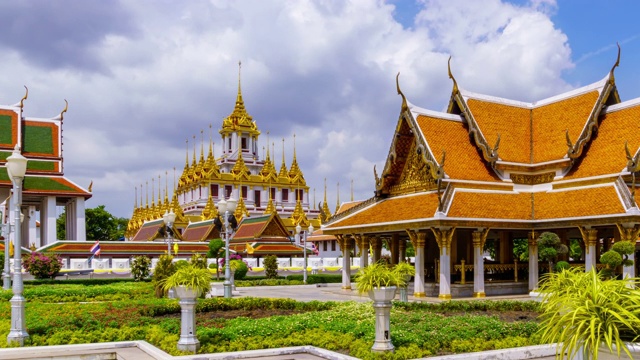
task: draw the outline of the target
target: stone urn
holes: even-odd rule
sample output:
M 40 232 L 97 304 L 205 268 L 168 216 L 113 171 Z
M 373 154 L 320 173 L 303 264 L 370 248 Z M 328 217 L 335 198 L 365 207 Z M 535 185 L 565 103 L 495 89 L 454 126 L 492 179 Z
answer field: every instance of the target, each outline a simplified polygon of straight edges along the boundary
M 375 311 L 376 323 L 375 321 L 376 335 L 372 351 L 377 352 L 384 352 L 393 351 L 395 346 L 391 343 L 390 328 L 390 317 L 391 301 L 395 298 L 397 287 L 393 286 L 388 287 L 381 287 L 372 289 L 368 293 L 369 297 L 373 300 L 373 306 Z

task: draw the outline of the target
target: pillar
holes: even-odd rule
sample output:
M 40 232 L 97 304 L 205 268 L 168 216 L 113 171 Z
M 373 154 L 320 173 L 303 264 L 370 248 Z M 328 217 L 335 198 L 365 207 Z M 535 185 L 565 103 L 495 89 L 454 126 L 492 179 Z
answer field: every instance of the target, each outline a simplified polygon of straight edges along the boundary
M 589 272 L 592 268 L 596 266 L 597 260 L 596 255 L 597 233 L 597 229 L 593 229 L 585 227 L 579 227 L 585 247 L 585 272 Z
M 371 242 L 371 247 L 373 252 L 372 257 L 372 262 L 375 263 L 379 261 L 381 257 L 382 240 L 381 240 L 379 236 L 375 236 L 374 238 L 370 240 Z
M 364 267 L 368 266 L 368 255 L 369 251 L 368 242 L 368 238 L 364 235 L 355 235 L 354 237 L 360 250 L 360 268 L 364 268 Z
M 399 262 L 406 262 L 406 239 L 399 239 Z
M 424 283 L 424 273 L 425 253 L 426 233 L 411 230 L 407 230 L 407 233 L 411 242 L 414 247 L 415 251 L 415 266 L 414 289 L 414 297 L 426 297 Z
M 57 200 L 55 196 L 47 196 L 42 202 L 40 208 L 40 219 L 41 223 L 40 226 L 41 232 L 40 237 L 42 246 L 50 244 L 57 240 L 56 223 L 57 218 L 56 209 L 56 202 Z
M 350 269 L 351 265 L 350 252 L 350 240 L 346 236 L 342 235 L 336 235 L 342 251 L 343 255 L 342 278 L 342 289 L 347 290 L 351 290 L 351 273 Z
M 509 232 L 505 231 L 500 232 L 499 241 L 500 244 L 497 250 L 497 254 L 499 261 L 499 263 L 504 264 L 508 264 L 513 263 L 513 245 L 512 245 Z
M 538 265 L 538 246 L 537 241 L 538 235 L 535 231 L 531 231 L 528 235 L 529 265 L 529 290 L 532 291 L 538 289 L 538 272 L 539 274 Z
M 628 241 L 635 245 L 640 234 L 640 224 L 616 224 L 618 228 L 620 235 L 620 241 Z M 623 278 L 633 278 L 636 276 L 635 271 L 635 246 L 633 251 L 629 256 L 628 254 L 628 259 L 632 261 L 632 264 L 629 266 L 623 266 Z
M 483 250 L 489 230 L 488 227 L 487 229 L 475 231 L 472 234 L 473 249 L 474 263 L 474 290 L 473 297 L 481 298 L 486 296 L 485 292 L 484 283 L 484 267 Z
M 440 285 L 439 298 L 446 300 L 451 299 L 450 272 L 451 274 L 451 255 L 450 255 L 452 239 L 456 228 L 446 228 L 431 228 L 434 234 L 440 250 L 440 262 L 439 281 Z
M 391 253 L 391 264 L 394 265 L 398 263 L 399 251 L 399 235 L 397 234 L 393 234 L 390 240 L 390 244 L 389 245 Z

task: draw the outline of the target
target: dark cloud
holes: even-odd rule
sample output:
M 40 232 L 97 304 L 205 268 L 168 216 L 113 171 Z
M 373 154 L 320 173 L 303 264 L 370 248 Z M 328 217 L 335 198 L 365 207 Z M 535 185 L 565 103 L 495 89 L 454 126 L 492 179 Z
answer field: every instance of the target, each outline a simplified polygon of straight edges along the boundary
M 0 34 L 0 46 L 18 51 L 24 60 L 38 66 L 51 69 L 64 68 L 104 72 L 106 68 L 94 50 L 103 43 L 106 36 L 111 34 L 129 36 L 136 32 L 131 16 L 126 12 L 118 1 L 89 1 L 81 0 L 47 1 L 29 0 L 25 1 L 7 1 L 0 3 L 0 23 L 2 27 Z

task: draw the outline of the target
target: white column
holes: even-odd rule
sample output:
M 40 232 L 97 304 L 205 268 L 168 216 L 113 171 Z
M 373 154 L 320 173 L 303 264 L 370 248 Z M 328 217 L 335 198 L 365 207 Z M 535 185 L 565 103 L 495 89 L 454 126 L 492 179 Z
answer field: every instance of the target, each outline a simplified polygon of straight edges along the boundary
M 83 197 L 77 197 L 73 203 L 75 214 L 75 240 L 80 241 L 87 241 L 86 234 L 86 230 L 85 207 L 85 201 Z M 90 240 L 95 240 L 94 238 Z M 69 220 L 69 218 L 66 219 Z
M 481 231 L 475 231 L 472 233 L 474 254 L 474 291 L 473 296 L 479 298 L 485 297 L 484 269 L 484 265 L 483 250 L 486 239 L 488 233 L 488 229 Z
M 364 267 L 368 266 L 368 240 L 366 236 L 364 235 L 359 235 L 359 240 L 358 245 L 360 248 L 360 268 L 364 268 Z
M 432 228 L 433 231 L 440 250 L 440 270 L 439 275 L 440 289 L 439 298 L 446 300 L 451 299 L 450 272 L 451 274 L 451 256 L 450 254 L 452 238 L 455 230 L 455 228 L 448 229 L 444 228 L 440 229 Z
M 41 206 L 40 216 L 41 238 L 41 246 L 47 245 L 56 241 L 57 240 L 56 223 L 57 218 L 56 209 L 56 200 L 57 200 L 55 196 L 48 196 L 42 201 Z
M 65 226 L 66 239 L 60 239 L 63 240 L 76 240 L 76 209 L 74 205 L 76 199 L 71 199 L 65 206 L 66 221 Z
M 29 206 L 24 208 L 25 214 L 24 223 L 26 227 L 27 225 L 27 230 L 25 234 L 27 234 L 27 238 L 26 247 L 30 249 L 32 242 L 35 246 L 37 248 L 41 247 L 37 232 L 38 231 L 37 227 L 36 208 L 35 206 Z
M 595 266 L 597 262 L 596 255 L 597 229 L 590 229 L 579 227 L 582 235 L 583 241 L 585 245 L 585 272 L 589 272 Z
M 424 271 L 425 253 L 426 233 L 415 233 L 415 237 L 410 234 L 410 238 L 414 246 L 415 252 L 415 265 L 414 288 L 414 297 L 426 297 L 424 282 Z
M 340 245 L 342 249 L 343 256 L 342 277 L 342 289 L 347 290 L 351 290 L 351 271 L 350 266 L 351 268 L 350 247 L 350 239 L 343 235 L 340 241 Z
M 529 290 L 532 291 L 536 290 L 538 287 L 538 280 L 539 282 L 538 273 L 538 249 L 537 240 L 538 234 L 533 231 L 531 231 L 528 235 L 529 264 Z

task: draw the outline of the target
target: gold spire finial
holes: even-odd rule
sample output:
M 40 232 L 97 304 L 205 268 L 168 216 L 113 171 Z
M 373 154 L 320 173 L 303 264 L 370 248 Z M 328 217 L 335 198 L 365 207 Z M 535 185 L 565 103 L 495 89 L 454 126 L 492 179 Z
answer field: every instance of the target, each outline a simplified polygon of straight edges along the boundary
M 137 200 L 138 194 L 138 188 L 139 187 L 135 186 L 135 194 L 134 205 L 134 209 L 138 208 L 138 204 Z
M 168 202 L 168 171 L 165 171 L 165 202 L 169 203 Z
M 146 186 L 145 188 L 146 192 L 146 206 L 148 209 L 149 204 L 149 200 L 148 187 L 148 181 L 145 182 Z
M 158 177 L 158 203 L 160 204 L 162 199 L 161 194 L 161 174 L 159 174 Z
M 209 141 L 210 139 L 209 144 L 209 152 L 208 157 L 213 157 L 213 149 L 212 132 L 212 124 L 209 124 Z
M 354 200 L 353 184 L 353 179 L 351 179 L 351 199 L 350 199 L 352 203 Z
M 204 129 L 203 129 L 199 132 L 201 132 L 201 154 L 200 159 L 201 157 L 201 162 L 204 162 Z
M 154 197 L 155 193 L 155 180 L 152 176 L 152 186 L 151 197 L 152 201 L 151 203 L 152 207 L 155 207 L 155 201 Z
M 405 111 L 409 108 L 408 107 L 407 101 L 405 96 L 401 90 L 399 84 L 399 78 L 400 72 L 398 72 L 396 78 L 397 93 L 402 97 L 402 100 L 401 111 Z
M 196 164 L 196 136 L 194 135 L 192 136 L 193 140 L 193 161 L 192 163 L 195 168 Z
M 65 98 L 64 101 L 65 101 L 65 105 L 64 109 L 61 112 L 59 116 L 58 116 L 60 121 L 62 122 L 63 120 L 64 113 L 66 113 L 68 109 L 68 102 Z
M 337 184 L 337 200 L 335 213 L 339 213 L 338 212 L 340 208 L 340 190 L 339 181 Z
M 185 142 L 186 144 L 186 163 L 185 168 L 188 168 L 189 164 L 188 154 L 189 150 L 188 141 L 188 137 Z

